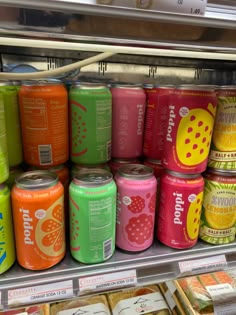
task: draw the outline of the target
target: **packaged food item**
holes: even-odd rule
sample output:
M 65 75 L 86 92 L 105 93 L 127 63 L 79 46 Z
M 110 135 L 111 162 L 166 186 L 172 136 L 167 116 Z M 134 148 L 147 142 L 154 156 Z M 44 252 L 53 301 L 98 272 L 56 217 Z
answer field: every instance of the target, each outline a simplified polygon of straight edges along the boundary
M 13 264 L 15 260 L 15 248 L 14 235 L 12 218 L 11 205 L 10 196 L 10 192 L 7 186 L 3 184 L 0 184 L 0 274 L 1 274 L 8 270 Z
M 112 96 L 112 152 L 111 154 L 113 158 L 124 159 L 130 159 L 139 157 L 142 153 L 143 138 L 144 128 L 144 123 L 146 104 L 146 96 L 144 91 L 141 86 L 137 85 L 127 85 L 115 84 L 110 88 Z
M 162 156 L 164 141 L 166 120 L 168 111 L 170 98 L 170 94 L 174 91 L 174 86 L 158 86 L 146 90 L 147 98 L 147 105 L 145 123 L 144 134 L 143 153 L 145 157 L 156 160 L 160 160 Z
M 210 154 L 208 164 L 209 167 L 220 169 L 231 170 L 236 170 L 236 86 L 223 86 L 217 89 L 217 98 L 218 102 L 213 134 Z
M 38 305 L 35 305 L 23 307 L 17 309 L 11 310 L 5 310 L 4 312 L 0 312 L 0 314 L 9 315 L 46 315 L 50 315 L 50 305 L 48 304 L 42 304 Z
M 121 167 L 120 167 L 115 177 L 115 179 L 117 186 L 117 201 L 116 236 L 116 246 L 123 250 L 131 252 L 137 252 L 142 251 L 148 248 L 152 245 L 154 237 L 154 228 L 156 204 L 157 180 L 153 174 L 153 170 L 145 165 L 137 164 L 127 164 Z
M 8 157 L 7 142 L 6 129 L 6 125 L 4 103 L 3 95 L 1 93 L 0 96 L 0 183 L 2 183 L 6 181 L 9 176 L 9 166 Z
M 8 155 L 9 167 L 13 167 L 19 165 L 23 162 L 23 158 L 22 143 L 21 132 L 20 117 L 18 99 L 18 93 L 16 87 L 11 84 L 10 82 L 6 81 L 0 81 L 0 94 L 2 94 L 3 98 L 5 114 L 6 133 L 7 137 L 7 145 Z
M 212 134 L 217 102 L 216 94 L 214 88 L 201 87 L 193 85 L 184 85 L 176 88 L 170 97 L 170 103 L 168 107 L 168 111 L 165 131 L 164 146 L 165 149 L 162 156 L 162 163 L 165 168 L 177 172 L 189 174 L 194 174 L 203 172 L 206 169 Z
M 50 315 L 73 315 L 78 314 L 95 315 L 97 314 L 110 315 L 110 313 L 108 303 L 106 298 L 105 295 L 96 295 L 98 296 L 83 297 L 63 302 L 59 302 L 51 305 L 50 311 Z
M 113 255 L 115 248 L 115 232 L 116 210 L 116 186 L 112 178 L 112 174 L 106 170 L 98 169 L 91 170 L 84 170 L 75 175 L 70 185 L 69 190 L 70 214 L 70 250 L 73 258 L 83 263 L 97 263 L 106 261 Z
M 26 172 L 16 178 L 16 183 L 13 188 L 11 193 L 12 201 L 14 228 L 15 227 L 16 250 L 18 263 L 24 268 L 34 270 L 41 270 L 49 268 L 61 261 L 65 254 L 65 233 L 64 210 L 64 190 L 63 186 L 58 180 L 58 175 L 45 171 L 32 171 Z
M 63 84 L 54 80 L 43 80 L 41 81 L 31 81 L 23 82 L 19 92 L 20 111 L 22 130 L 22 135 L 24 156 L 24 160 L 27 164 L 37 166 L 53 166 L 63 164 L 68 160 L 69 154 L 69 148 L 68 144 L 69 140 L 68 131 L 68 99 L 67 92 Z
M 69 120 L 70 128 L 70 158 L 73 163 L 86 164 L 95 164 L 104 163 L 111 159 L 111 154 L 112 112 L 112 103 L 111 94 L 108 88 L 104 85 L 93 83 L 75 83 L 70 89 L 69 95 L 70 111 L 70 116 Z
M 140 164 L 140 161 L 137 159 L 136 158 L 132 159 L 116 159 L 114 158 L 110 160 L 109 164 L 111 171 L 114 177 L 120 167 L 125 164 Z
M 171 314 L 168 307 L 166 302 L 159 290 L 157 286 L 153 285 L 143 287 L 135 288 L 112 293 L 108 294 L 108 299 L 111 309 L 113 315 L 119 315 L 117 314 L 127 315 L 136 314 L 159 315 L 167 315 Z
M 236 222 L 236 171 L 228 171 L 226 170 L 209 168 L 204 176 L 205 182 L 203 203 L 201 219 L 201 223 L 199 237 L 206 242 L 213 244 L 226 244 L 234 241 L 236 232 L 235 226 Z
M 167 246 L 180 249 L 189 248 L 195 245 L 197 241 L 199 232 L 203 195 L 204 182 L 203 177 L 199 174 L 193 175 L 178 173 L 167 170 L 165 174 L 161 178 L 161 183 L 160 204 L 157 219 L 157 239 Z

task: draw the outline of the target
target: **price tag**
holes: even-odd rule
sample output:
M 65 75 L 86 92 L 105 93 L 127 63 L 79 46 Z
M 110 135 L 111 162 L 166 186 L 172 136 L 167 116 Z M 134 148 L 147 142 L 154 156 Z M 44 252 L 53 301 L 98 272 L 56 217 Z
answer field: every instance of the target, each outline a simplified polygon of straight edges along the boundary
M 214 256 L 197 260 L 191 260 L 187 261 L 179 262 L 179 267 L 181 275 L 191 274 L 197 274 L 201 273 L 210 272 L 223 269 L 227 266 L 227 263 L 225 255 L 216 255 L 218 256 Z
M 31 303 L 46 302 L 53 300 L 62 299 L 68 298 L 73 296 L 73 283 L 72 280 L 54 283 L 49 284 L 23 288 L 20 289 L 8 290 L 8 306 L 14 305 L 31 304 Z
M 80 294 L 81 292 L 92 291 L 100 291 L 110 289 L 118 288 L 122 287 L 133 286 L 137 284 L 137 279 L 136 270 L 130 270 L 126 271 L 118 272 L 113 273 L 95 276 L 80 278 L 79 280 L 79 284 Z

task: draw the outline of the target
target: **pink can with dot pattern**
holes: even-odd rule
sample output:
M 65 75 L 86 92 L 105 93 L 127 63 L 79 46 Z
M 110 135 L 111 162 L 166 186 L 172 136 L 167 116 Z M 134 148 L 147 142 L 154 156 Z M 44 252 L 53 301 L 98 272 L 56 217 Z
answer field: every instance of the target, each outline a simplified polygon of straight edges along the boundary
M 152 245 L 154 236 L 154 229 L 156 206 L 156 201 L 157 181 L 151 168 L 140 164 L 127 164 L 120 167 L 115 177 L 118 192 L 117 197 L 117 212 L 116 235 L 116 246 L 125 251 L 132 252 L 139 252 L 147 249 Z
M 164 149 L 162 159 L 162 163 L 165 168 L 174 171 L 189 174 L 193 174 L 200 173 L 206 170 L 212 135 L 216 110 L 217 100 L 214 88 L 190 85 L 184 85 L 176 88 L 170 97 L 170 100 L 166 122 L 164 145 Z

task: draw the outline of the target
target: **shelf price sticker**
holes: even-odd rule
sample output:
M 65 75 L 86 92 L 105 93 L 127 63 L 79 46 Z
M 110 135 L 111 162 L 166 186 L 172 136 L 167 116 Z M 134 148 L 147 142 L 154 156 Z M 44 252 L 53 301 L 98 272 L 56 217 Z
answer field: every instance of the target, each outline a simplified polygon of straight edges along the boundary
M 208 286 L 206 286 L 206 289 L 211 297 L 213 301 L 214 313 L 216 315 L 235 315 L 236 309 L 236 292 L 234 288 L 228 283 L 224 283 L 226 284 L 220 284 Z
M 156 1 L 153 1 L 157 3 L 155 9 L 159 10 L 160 11 L 165 11 L 170 12 L 187 14 L 196 15 L 204 15 L 205 13 L 206 6 L 207 2 L 207 0 L 160 0 Z
M 179 262 L 180 275 L 190 275 L 208 272 L 211 272 L 224 269 L 226 266 L 227 268 L 227 263 L 225 255 L 218 255 L 216 256 L 194 260 L 190 260 L 181 262 Z
M 135 286 L 137 283 L 137 277 L 136 270 L 127 270 L 129 271 L 116 272 L 112 273 L 93 276 L 80 278 L 79 281 L 79 293 L 84 293 L 88 291 L 102 291 L 123 287 Z
M 63 299 L 73 297 L 73 284 L 72 280 L 65 281 L 36 286 L 21 288 L 20 289 L 8 290 L 8 306 L 16 305 L 15 306 L 24 304 L 28 304 L 42 302 L 47 302 L 52 300 Z

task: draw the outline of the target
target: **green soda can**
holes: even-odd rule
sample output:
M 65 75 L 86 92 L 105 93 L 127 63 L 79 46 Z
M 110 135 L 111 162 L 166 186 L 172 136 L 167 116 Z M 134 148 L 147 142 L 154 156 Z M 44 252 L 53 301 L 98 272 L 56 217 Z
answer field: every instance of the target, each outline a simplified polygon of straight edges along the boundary
M 101 85 L 90 83 L 83 84 L 75 83 L 71 88 L 69 93 L 70 113 L 70 151 L 71 161 L 75 163 L 86 164 L 97 164 L 107 162 L 111 157 L 111 136 L 112 114 L 112 97 L 110 91 L 105 85 Z
M 15 260 L 15 250 L 14 239 L 13 226 L 11 208 L 10 197 L 10 193 L 9 189 L 6 184 L 1 184 L 0 187 L 0 274 L 1 274 L 8 270 L 13 264 Z
M 0 94 L 2 94 L 3 98 L 5 113 L 5 122 L 6 126 L 7 144 L 8 154 L 9 166 L 12 167 L 16 166 L 22 163 L 23 161 L 22 143 L 21 134 L 20 117 L 19 110 L 18 97 L 18 93 L 16 87 L 11 85 L 11 83 L 6 81 L 0 81 Z
M 8 160 L 7 143 L 6 127 L 5 122 L 5 114 L 3 98 L 2 94 L 0 92 L 0 184 L 6 181 L 9 176 L 9 164 Z
M 116 185 L 112 178 L 112 174 L 106 170 L 98 169 L 96 170 L 88 170 L 80 171 L 73 179 L 69 188 L 70 214 L 70 248 L 72 257 L 82 263 L 86 263 L 90 264 L 103 262 L 110 258 L 113 254 L 115 249 L 115 237 L 116 215 Z

